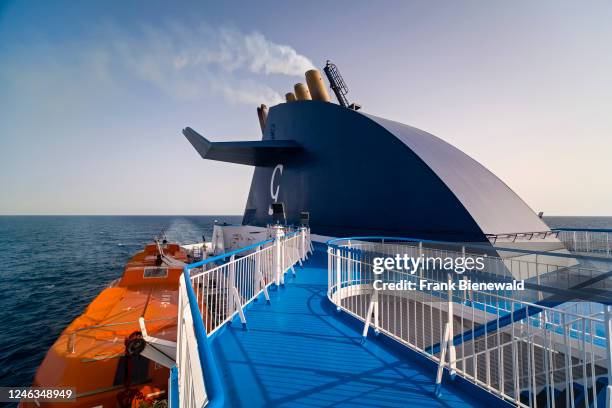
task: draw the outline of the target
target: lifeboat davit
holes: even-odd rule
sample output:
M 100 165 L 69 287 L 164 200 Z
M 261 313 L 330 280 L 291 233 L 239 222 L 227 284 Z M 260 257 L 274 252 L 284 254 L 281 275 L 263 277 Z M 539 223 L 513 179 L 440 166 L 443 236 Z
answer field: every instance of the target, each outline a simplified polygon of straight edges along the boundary
M 76 389 L 76 403 L 71 403 L 70 407 L 122 407 L 162 405 L 167 398 L 169 371 L 174 359 L 173 350 L 176 341 L 178 292 L 179 278 L 188 259 L 187 253 L 178 245 L 164 241 L 149 244 L 129 260 L 122 275 L 92 301 L 83 314 L 74 320 L 62 333 L 47 353 L 34 378 L 32 387 L 70 387 Z M 21 407 L 39 407 L 67 406 L 65 401 L 56 403 L 44 402 L 22 402 Z

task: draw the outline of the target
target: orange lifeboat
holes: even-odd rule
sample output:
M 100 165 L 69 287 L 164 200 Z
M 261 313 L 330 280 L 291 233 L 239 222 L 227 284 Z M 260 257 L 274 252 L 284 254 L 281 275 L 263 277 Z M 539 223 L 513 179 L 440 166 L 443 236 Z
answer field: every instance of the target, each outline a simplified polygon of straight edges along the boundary
M 32 387 L 70 387 L 76 390 L 76 403 L 70 403 L 70 407 L 130 407 L 162 405 L 167 398 L 167 387 L 169 375 L 168 364 L 163 365 L 144 356 L 142 352 L 146 346 L 148 338 L 154 338 L 162 343 L 171 344 L 176 341 L 178 292 L 179 278 L 188 259 L 187 253 L 177 244 L 172 244 L 164 243 L 149 244 L 129 260 L 121 278 L 115 281 L 92 301 L 83 314 L 74 320 L 62 333 L 47 353 L 34 378 Z M 44 402 L 21 402 L 21 407 L 56 406 L 66 407 L 65 401 L 56 403 Z M 146 329 L 143 334 L 143 323 Z

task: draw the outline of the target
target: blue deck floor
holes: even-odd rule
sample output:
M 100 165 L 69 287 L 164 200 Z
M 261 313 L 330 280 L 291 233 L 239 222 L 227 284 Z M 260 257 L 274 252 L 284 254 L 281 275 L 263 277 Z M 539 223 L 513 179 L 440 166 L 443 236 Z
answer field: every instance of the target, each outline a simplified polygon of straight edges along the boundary
M 377 339 L 361 344 L 361 337 L 358 327 L 341 319 L 326 299 L 327 277 L 325 253 L 317 252 L 302 268 L 296 267 L 297 277 L 288 276 L 285 287 L 271 293 L 271 306 L 260 301 L 254 303 L 245 311 L 249 330 L 243 330 L 238 323 L 225 328 L 212 341 L 213 354 L 220 369 L 225 390 L 226 405 L 234 407 L 309 406 L 323 406 L 346 407 L 353 406 L 376 407 L 437 406 L 456 407 L 481 406 L 485 405 L 454 385 L 445 387 L 441 399 L 435 398 L 433 381 L 434 373 L 431 366 L 425 367 L 407 353 L 385 344 Z

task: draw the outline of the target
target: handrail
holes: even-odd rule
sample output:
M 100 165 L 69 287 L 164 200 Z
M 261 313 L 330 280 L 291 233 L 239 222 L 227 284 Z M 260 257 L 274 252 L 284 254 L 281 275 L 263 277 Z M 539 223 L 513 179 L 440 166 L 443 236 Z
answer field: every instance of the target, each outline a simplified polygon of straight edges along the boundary
M 543 306 L 550 308 L 557 306 L 565 302 L 563 296 L 556 295 L 542 301 L 535 302 L 535 304 L 526 304 L 525 306 L 504 315 L 498 317 L 476 327 L 453 336 L 450 343 L 456 346 L 460 345 L 464 342 L 474 340 L 484 335 L 488 335 L 515 322 L 531 317 L 538 314 L 544 310 Z M 602 258 L 558 253 L 553 253 L 542 251 L 536 251 L 481 245 L 467 245 L 460 243 L 412 238 L 380 236 L 360 236 L 362 237 L 334 238 L 327 241 L 328 245 L 333 248 L 338 248 L 341 246 L 335 243 L 342 241 L 368 241 L 377 240 L 384 244 L 384 240 L 391 240 L 395 242 L 403 242 L 426 243 L 440 244 L 468 248 L 492 248 L 504 251 L 513 251 L 530 254 L 538 254 L 566 258 L 577 259 L 586 259 L 595 260 L 601 262 Z M 425 351 L 436 355 L 440 350 L 441 342 L 428 347 Z M 612 271 L 607 272 L 602 276 L 609 276 Z M 344 250 L 352 250 L 352 248 L 343 247 Z M 612 263 L 612 260 L 604 260 L 602 261 Z M 578 285 L 583 287 L 585 283 Z
M 225 259 L 232 256 L 248 251 L 272 242 L 275 240 L 273 239 L 268 239 L 254 244 L 215 256 L 190 264 L 186 265 L 184 268 L 188 270 L 203 266 L 210 263 Z
M 265 240 L 187 265 L 183 269 L 183 274 L 189 305 L 190 313 L 192 317 L 200 362 L 201 370 L 204 377 L 204 385 L 208 401 L 206 407 L 223 407 L 225 403 L 225 395 L 219 370 L 215 362 L 202 312 L 199 307 L 198 297 L 194 288 L 192 278 L 201 277 L 208 273 L 219 270 L 224 267 L 235 268 L 236 262 L 249 262 L 251 255 L 259 256 L 260 252 L 272 250 L 274 246 L 281 259 L 285 261 L 285 255 L 283 251 L 286 245 L 291 252 L 286 260 L 292 264 L 288 266 L 293 269 L 293 263 L 302 261 L 305 254 L 297 249 L 294 242 L 307 242 L 307 235 L 302 235 L 302 241 L 295 237 L 299 234 L 308 234 L 303 229 L 284 234 L 281 230 L 275 238 Z M 217 261 L 229 259 L 229 262 L 217 266 L 202 273 L 191 276 L 190 271 L 195 268 L 199 268 Z M 258 250 L 236 259 L 235 256 L 255 249 Z M 237 289 L 233 288 L 233 296 L 239 297 L 240 295 Z M 243 304 L 238 309 L 242 320 L 244 318 L 242 310 Z M 258 292 L 263 291 L 267 297 L 267 292 L 265 288 Z M 273 247 L 267 245 L 275 242 Z
M 535 302 L 536 305 L 528 304 L 518 309 L 504 315 L 500 316 L 470 330 L 467 330 L 454 336 L 452 341 L 455 346 L 461 345 L 464 342 L 474 340 L 484 335 L 489 335 L 494 333 L 498 330 L 514 323 L 538 314 L 545 310 L 544 305 L 548 310 L 560 305 L 566 301 L 563 295 L 554 295 L 544 300 Z M 435 354 L 439 351 L 440 342 L 430 347 L 429 351 Z M 578 284 L 574 288 L 585 286 L 585 282 Z M 586 316 L 579 316 L 583 320 Z M 612 274 L 611 270 L 606 275 Z
M 599 260 L 606 259 L 612 257 L 612 229 L 602 228 L 560 228 L 555 230 L 559 238 L 572 253 L 591 254 L 599 258 Z
M 464 247 L 468 249 L 472 248 L 477 249 L 488 250 L 492 249 L 507 252 L 514 252 L 533 255 L 539 255 L 552 256 L 561 258 L 587 260 L 601 262 L 612 263 L 612 259 L 608 259 L 594 256 L 560 253 L 556 252 L 554 253 L 543 251 L 529 250 L 516 248 L 500 247 L 492 244 L 488 246 L 484 241 L 482 245 L 473 243 L 468 243 L 445 241 L 431 240 L 407 237 L 373 236 L 360 236 L 356 237 L 334 238 L 327 241 L 326 244 L 334 248 L 339 248 L 342 246 L 335 243 L 339 241 L 365 241 L 370 242 L 373 240 L 380 240 L 384 243 L 384 240 L 390 240 L 393 242 L 408 242 L 430 244 L 436 244 L 449 246 Z
M 194 329 L 197 341 L 199 354 L 201 358 L 200 362 L 207 394 L 209 401 L 207 406 L 213 407 L 223 407 L 225 402 L 225 397 L 220 374 L 211 349 L 200 311 L 197 306 L 198 302 L 191 281 L 189 271 L 196 268 L 254 249 L 274 241 L 274 239 L 269 239 L 263 241 L 200 261 L 186 265 L 183 270 L 190 307 L 190 311 L 193 317 L 194 325 Z
M 574 231 L 579 232 L 601 232 L 612 233 L 612 229 L 602 228 L 581 228 L 567 227 L 563 227 L 561 228 L 551 228 L 552 231 L 566 231 L 570 232 Z
M 373 257 L 393 251 L 406 251 L 411 256 L 449 254 L 465 255 L 470 248 L 506 251 L 564 258 L 604 261 L 602 272 L 581 283 L 571 283 L 570 288 L 579 288 L 612 275 L 607 260 L 596 257 L 498 247 L 484 243 L 480 245 L 399 237 L 364 236 L 328 239 L 328 299 L 340 310 L 347 312 L 364 322 L 363 342 L 371 328 L 426 356 L 451 372 L 456 372 L 464 378 L 488 389 L 498 396 L 521 406 L 538 406 L 534 398 L 544 384 L 557 384 L 566 390 L 567 401 L 574 401 L 572 385 L 584 377 L 593 385 L 595 371 L 605 369 L 600 363 L 611 364 L 612 356 L 609 333 L 604 337 L 600 334 L 603 327 L 612 332 L 612 312 L 601 317 L 602 312 L 587 316 L 577 312 L 553 308 L 567 300 L 556 294 L 546 299 L 531 300 L 502 293 L 475 290 L 433 289 L 420 294 L 384 292 L 386 296 L 379 296 L 377 290 L 390 291 L 403 289 L 379 289 L 374 280 L 382 278 L 392 283 L 406 282 L 406 271 L 390 269 L 385 271 L 385 275 L 375 275 Z M 507 267 L 506 261 L 535 265 L 536 277 L 543 263 L 531 257 L 502 257 L 497 255 L 489 257 L 488 272 L 493 273 L 496 266 Z M 425 276 L 435 282 L 451 282 L 451 276 L 444 271 Z M 597 406 L 597 395 L 588 396 L 587 406 Z M 449 336 L 441 335 L 445 323 L 450 325 Z M 418 275 L 410 275 L 416 280 L 424 278 L 420 270 Z M 432 297 L 440 301 L 440 306 L 432 306 Z M 528 351 L 535 346 L 547 352 Z M 523 390 L 529 393 L 529 401 L 524 400 Z M 612 311 L 612 306 L 606 306 L 607 302 L 599 302 Z M 440 384 L 440 370 L 435 383 Z M 460 322 L 453 330 L 453 321 Z M 456 251 L 454 247 L 462 247 L 463 251 Z M 581 374 L 573 372 L 582 368 Z M 612 370 L 608 368 L 609 379 Z
M 189 301 L 190 311 L 193 318 L 195 336 L 197 341 L 201 367 L 204 378 L 204 384 L 205 385 L 210 407 L 224 407 L 225 398 L 220 374 L 214 359 L 199 310 L 197 307 L 197 299 L 194 292 L 189 275 L 189 264 L 184 269 L 184 274 L 185 284 Z
M 201 367 L 204 378 L 204 384 L 209 402 L 206 406 L 215 407 L 223 407 L 225 403 L 225 397 L 220 374 L 211 349 L 200 311 L 197 306 L 198 304 L 197 298 L 191 282 L 189 271 L 196 268 L 245 252 L 274 241 L 274 239 L 269 239 L 254 244 L 196 262 L 185 266 L 183 271 L 190 309 L 193 318 L 195 335 L 197 341 Z

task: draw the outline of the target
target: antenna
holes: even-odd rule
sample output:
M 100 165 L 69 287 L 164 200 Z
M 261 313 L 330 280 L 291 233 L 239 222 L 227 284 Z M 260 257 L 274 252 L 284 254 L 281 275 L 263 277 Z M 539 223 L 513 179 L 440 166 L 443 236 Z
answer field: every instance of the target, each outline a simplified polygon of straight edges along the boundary
M 340 105 L 346 108 L 357 110 L 361 108 L 361 106 L 357 104 L 353 103 L 349 104 L 349 102 L 346 96 L 349 92 L 348 88 L 341 75 L 336 65 L 327 60 L 324 70 L 330 84 L 330 86 L 336 97 Z

